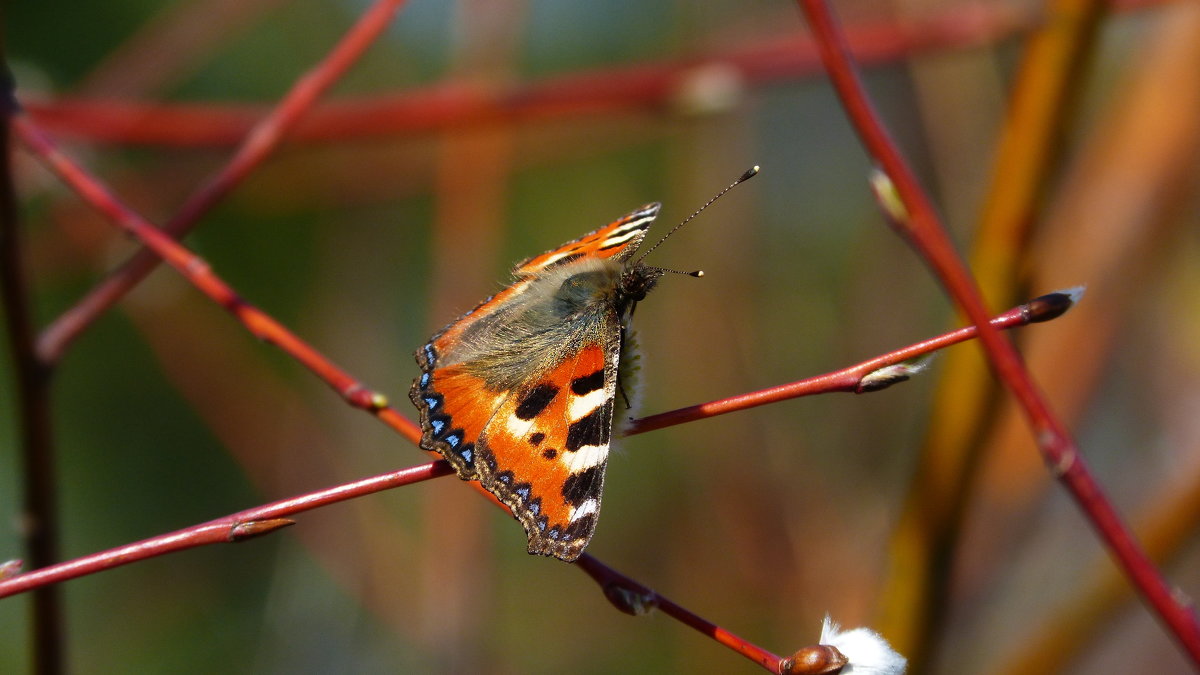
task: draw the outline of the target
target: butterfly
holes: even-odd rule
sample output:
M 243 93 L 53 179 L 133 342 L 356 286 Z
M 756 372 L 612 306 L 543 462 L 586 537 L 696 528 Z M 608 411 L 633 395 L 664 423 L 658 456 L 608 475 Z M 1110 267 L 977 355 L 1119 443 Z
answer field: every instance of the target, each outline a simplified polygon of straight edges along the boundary
M 665 270 L 631 260 L 661 206 L 652 202 L 584 236 L 514 266 L 513 283 L 434 335 L 415 355 L 421 371 L 409 393 L 419 412 L 423 449 L 441 454 L 455 469 L 460 479 L 477 481 L 510 509 L 526 530 L 529 552 L 574 562 L 588 544 L 596 529 L 618 395 L 619 363 L 632 342 L 626 330 L 635 305 L 646 297 Z

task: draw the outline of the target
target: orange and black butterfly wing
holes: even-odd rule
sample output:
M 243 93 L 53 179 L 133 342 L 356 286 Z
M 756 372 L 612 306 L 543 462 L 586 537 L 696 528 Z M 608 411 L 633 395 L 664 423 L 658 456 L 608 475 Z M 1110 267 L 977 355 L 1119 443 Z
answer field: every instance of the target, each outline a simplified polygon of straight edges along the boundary
M 599 286 L 587 311 L 564 314 L 559 322 L 526 326 L 523 312 L 531 303 L 541 302 L 578 269 L 584 274 L 594 273 L 594 264 L 575 262 L 594 258 L 616 268 L 636 250 L 659 207 L 653 203 L 559 248 L 528 260 L 513 269 L 518 280 L 442 331 L 416 353 L 421 372 L 409 393 L 420 414 L 423 433 L 421 447 L 445 456 L 463 480 L 478 480 L 512 510 L 528 534 L 530 552 L 574 561 L 592 537 L 598 512 L 611 431 L 621 337 L 621 310 L 612 301 L 611 289 Z

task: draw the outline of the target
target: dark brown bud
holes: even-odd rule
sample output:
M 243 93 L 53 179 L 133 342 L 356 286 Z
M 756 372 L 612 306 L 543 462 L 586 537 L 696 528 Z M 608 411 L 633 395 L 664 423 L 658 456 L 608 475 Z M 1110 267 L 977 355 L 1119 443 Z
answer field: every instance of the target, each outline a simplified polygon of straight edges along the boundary
M 789 657 L 782 661 L 780 669 L 781 675 L 831 675 L 839 672 L 850 660 L 835 647 L 830 645 L 817 645 L 802 648 Z
M 1026 315 L 1030 323 L 1042 322 L 1056 319 L 1067 311 L 1082 297 L 1084 288 L 1082 286 L 1047 294 L 1029 301 L 1024 307 Z
M 616 583 L 611 583 L 604 586 L 604 593 L 606 597 L 616 608 L 625 613 L 635 616 L 645 615 L 657 606 L 657 596 L 652 591 L 632 588 Z

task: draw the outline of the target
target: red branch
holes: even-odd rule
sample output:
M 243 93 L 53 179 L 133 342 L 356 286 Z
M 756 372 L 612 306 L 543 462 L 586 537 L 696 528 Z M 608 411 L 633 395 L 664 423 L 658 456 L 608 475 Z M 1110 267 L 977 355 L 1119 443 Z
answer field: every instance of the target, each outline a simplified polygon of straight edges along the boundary
M 1070 493 L 1129 578 L 1191 658 L 1200 667 L 1200 626 L 1194 613 L 1176 598 L 1153 563 L 1139 546 L 1089 470 L 1072 438 L 1035 388 L 1014 347 L 988 321 L 988 315 L 979 292 L 964 263 L 957 254 L 931 202 L 884 127 L 865 92 L 844 37 L 826 3 L 821 0 L 798 0 L 818 41 L 829 76 L 867 150 L 889 178 L 907 213 L 897 229 L 920 254 L 956 302 L 979 328 L 982 345 L 999 378 L 1015 396 L 1028 419 L 1046 463 Z
M 382 396 L 370 391 L 264 312 L 243 301 L 230 286 L 213 273 L 208 263 L 156 228 L 115 198 L 102 183 L 65 155 L 31 120 L 21 115 L 12 121 L 15 134 L 84 200 L 159 255 L 202 292 L 234 315 L 252 334 L 283 349 L 341 394 L 351 405 L 368 410 L 416 444 L 421 434 L 416 425 L 385 404 Z M 281 516 L 383 489 L 452 473 L 442 462 L 435 463 L 279 502 L 214 521 L 25 574 L 0 583 L 0 597 L 150 557 L 205 544 L 232 541 L 278 529 L 291 523 L 277 520 Z M 785 398 L 815 393 L 823 386 L 825 391 L 863 391 L 864 379 L 886 367 L 972 337 L 977 329 L 969 326 L 813 380 L 668 413 L 636 422 L 632 434 Z M 777 673 L 779 658 L 712 624 L 683 608 L 655 595 L 655 602 L 666 613 Z M 1003 314 L 995 320 L 1001 328 L 1052 319 L 1068 309 L 1072 301 L 1067 294 L 1051 294 Z M 593 579 L 607 567 L 588 556 Z M 623 590 L 644 588 L 624 576 Z M 601 583 L 611 601 L 618 586 Z M 409 472 L 428 471 L 409 481 Z M 886 379 L 885 386 L 899 380 L 903 377 Z M 471 485 L 490 498 L 477 482 Z M 610 571 L 610 580 L 620 575 Z
M 328 384 L 353 406 L 376 413 L 383 420 L 415 444 L 421 433 L 414 423 L 386 407 L 386 400 L 379 394 L 371 391 L 269 315 L 244 300 L 225 282 L 213 273 L 207 262 L 190 251 L 119 201 L 104 185 L 66 155 L 38 128 L 24 114 L 13 118 L 13 130 L 26 146 L 43 160 L 58 176 L 87 202 L 118 226 L 136 238 L 180 273 L 199 290 L 232 314 L 256 337 L 274 344 L 292 356 Z
M 784 36 L 772 39 L 756 39 L 752 45 L 703 56 L 576 73 L 496 90 L 458 83 L 330 103 L 313 108 L 287 135 L 294 141 L 327 141 L 400 134 L 427 134 L 472 124 L 534 122 L 548 118 L 575 117 L 666 106 L 678 102 L 681 87 L 713 66 L 734 68 L 745 84 L 763 84 L 810 75 L 821 69 L 817 45 L 808 37 Z M 186 147 L 236 144 L 241 141 L 265 112 L 260 105 L 179 104 L 66 98 L 49 101 L 24 101 L 26 111 L 47 131 L 100 143 L 145 144 Z M 965 3 L 955 5 L 934 16 L 903 23 L 890 22 L 857 24 L 848 28 L 848 41 L 858 63 L 887 63 L 921 53 L 994 44 L 1027 30 L 1037 18 L 998 4 Z M 1125 0 L 1112 3 L 1115 11 L 1127 11 L 1159 5 L 1171 0 Z
M 331 103 L 314 109 L 290 136 L 296 140 L 342 140 L 384 134 L 426 134 L 470 124 L 528 122 L 557 117 L 592 115 L 677 104 L 682 87 L 714 66 L 734 69 L 744 85 L 756 85 L 820 72 L 820 61 L 816 46 L 810 38 L 787 35 L 772 39 L 758 39 L 748 46 L 701 56 L 569 74 L 499 90 L 482 88 L 466 83 L 453 83 L 391 95 Z M 260 113 L 260 106 L 199 105 L 65 99 L 49 102 L 28 102 L 26 109 L 47 131 L 75 135 L 91 141 L 182 146 L 227 144 L 239 141 Z M 882 63 L 925 51 L 965 48 L 993 43 L 1026 28 L 1032 21 L 1004 6 L 972 4 L 955 6 L 935 16 L 902 24 L 893 21 L 856 25 L 850 38 L 856 57 L 865 62 Z
M 318 98 L 346 72 L 384 30 L 405 0 L 376 0 L 329 54 L 309 72 L 302 76 L 271 112 L 251 129 L 237 152 L 226 165 L 197 190 L 162 229 L 171 237 L 180 238 L 192 228 L 202 216 L 237 185 L 272 152 L 300 118 L 312 108 Z M 45 363 L 56 363 L 69 344 L 85 329 L 156 267 L 159 259 L 156 254 L 143 249 L 49 326 L 43 333 L 38 345 L 39 355 Z
M 0 598 L 172 552 L 217 543 L 234 543 L 274 531 L 293 523 L 284 517 L 354 498 L 455 473 L 443 459 L 432 462 L 252 508 L 204 523 L 5 579 L 0 579 Z
M 621 611 L 634 616 L 644 615 L 655 608 L 742 655 L 773 673 L 780 673 L 782 658 L 749 642 L 695 614 L 629 577 L 616 571 L 585 552 L 575 564 L 597 583 L 611 603 Z
M 14 119 L 14 132 L 89 204 L 148 246 L 209 297 L 228 310 L 253 334 L 282 348 L 344 396 L 352 405 L 369 410 L 416 444 L 420 434 L 418 427 L 391 408 L 385 408 L 381 396 L 372 393 L 270 317 L 241 299 L 204 261 L 119 202 L 99 181 L 70 160 L 26 117 Z M 432 463 L 243 511 L 226 517 L 0 581 L 0 598 L 159 555 L 209 544 L 239 541 L 292 524 L 285 516 L 354 497 L 454 472 L 442 459 Z M 635 424 L 635 433 L 780 399 L 813 393 L 822 385 L 826 391 L 863 391 L 864 378 L 895 364 L 972 337 L 977 329 L 970 326 L 805 383 L 776 387 L 777 393 L 752 394 L 649 418 Z M 599 584 L 609 601 L 630 614 L 653 606 L 773 672 L 779 672 L 781 659 L 708 621 L 586 555 L 579 560 L 581 567 Z M 1071 306 L 1070 296 L 1053 293 L 997 317 L 996 324 L 1005 328 L 1054 318 Z M 905 378 L 885 380 L 885 385 Z
M 817 394 L 840 392 L 865 393 L 878 390 L 907 379 L 907 374 L 886 378 L 877 384 L 870 380 L 864 385 L 864 379 L 887 368 L 976 337 L 978 333 L 977 326 L 968 326 L 914 344 L 843 369 L 790 383 L 653 415 L 633 421 L 626 430 L 627 436 L 790 399 Z M 1069 309 L 1077 299 L 1072 292 L 1059 292 L 1046 295 L 1010 310 L 990 320 L 997 329 L 1009 329 L 1056 318 Z

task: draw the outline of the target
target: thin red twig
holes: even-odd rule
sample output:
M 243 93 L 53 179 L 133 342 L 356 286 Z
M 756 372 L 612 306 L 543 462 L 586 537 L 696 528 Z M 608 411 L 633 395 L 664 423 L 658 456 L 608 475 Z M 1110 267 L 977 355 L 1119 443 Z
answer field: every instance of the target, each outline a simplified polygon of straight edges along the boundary
M 103 184 L 59 150 L 52 140 L 24 115 L 19 115 L 13 119 L 13 130 L 26 146 L 43 160 L 60 178 L 90 204 L 115 224 L 136 238 L 180 273 L 199 290 L 232 314 L 256 337 L 274 344 L 292 356 L 327 383 L 353 406 L 372 412 L 414 443 L 420 438 L 420 430 L 409 420 L 386 408 L 386 402 L 380 394 L 371 391 L 269 315 L 244 300 L 225 282 L 213 273 L 207 262 L 190 251 L 119 201 Z
M 299 80 L 270 113 L 252 128 L 231 160 L 192 195 L 163 229 L 171 237 L 180 238 L 192 228 L 202 216 L 237 185 L 273 151 L 301 117 L 311 110 L 317 99 L 347 71 L 385 29 L 405 0 L 376 0 L 326 57 Z M 56 363 L 70 343 L 101 315 L 156 267 L 160 258 L 144 248 L 44 330 L 38 344 L 38 352 L 45 363 Z
M 975 326 L 967 326 L 839 370 L 798 381 L 653 415 L 632 421 L 625 433 L 631 435 L 799 397 L 836 392 L 864 393 L 878 390 L 907 378 L 886 378 L 879 384 L 864 386 L 864 379 L 887 368 L 976 337 L 979 329 Z M 1075 300 L 1070 293 L 1060 292 L 1046 295 L 1010 310 L 991 319 L 990 323 L 998 329 L 1009 329 L 1056 318 L 1068 309 Z
M 443 459 L 407 468 L 248 509 L 204 523 L 5 579 L 0 580 L 0 598 L 43 587 L 160 555 L 210 544 L 238 542 L 276 530 L 292 523 L 286 517 L 331 504 L 389 489 L 453 474 L 454 470 Z
M 773 673 L 779 673 L 783 658 L 745 640 L 713 623 L 706 620 L 642 584 L 606 565 L 589 554 L 585 553 L 574 563 L 599 585 L 605 595 L 616 608 L 630 615 L 639 616 L 647 613 L 653 609 L 657 609 L 740 654 Z
M 1092 475 L 1062 422 L 1053 414 L 1033 384 L 1012 345 L 988 321 L 988 315 L 979 292 L 964 263 L 954 249 L 936 211 L 881 122 L 863 88 L 842 33 L 826 3 L 821 0 L 798 0 L 820 45 L 823 58 L 832 82 L 867 150 L 890 179 L 907 213 L 899 231 L 919 251 L 956 303 L 980 329 L 980 340 L 997 375 L 1019 402 L 1035 434 L 1037 445 L 1055 476 L 1063 483 L 1124 571 L 1195 664 L 1200 665 L 1200 626 L 1194 613 L 1175 596 L 1153 563 L 1139 546 Z

